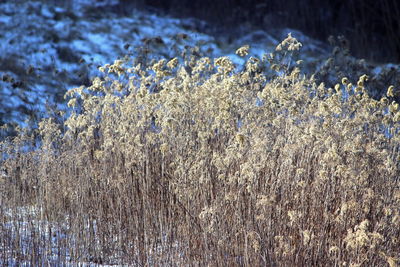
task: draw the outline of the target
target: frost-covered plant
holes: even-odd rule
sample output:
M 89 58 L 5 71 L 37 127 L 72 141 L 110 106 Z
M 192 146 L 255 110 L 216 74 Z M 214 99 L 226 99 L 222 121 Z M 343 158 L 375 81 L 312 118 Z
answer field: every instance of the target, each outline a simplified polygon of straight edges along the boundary
M 316 70 L 314 70 L 314 76 L 318 81 L 323 82 L 328 86 L 333 87 L 337 79 L 341 79 L 344 77 L 348 77 L 356 81 L 361 76 L 366 74 L 370 77 L 369 82 L 365 84 L 365 88 L 374 99 L 379 99 L 386 93 L 385 89 L 391 85 L 396 85 L 397 87 L 400 83 L 400 69 L 390 64 L 386 65 L 373 64 L 363 59 L 358 59 L 351 56 L 350 51 L 350 44 L 348 40 L 342 36 L 335 38 L 331 35 L 328 40 L 333 47 L 331 55 L 327 59 L 320 62 Z M 394 99 L 399 100 L 399 95 L 396 94 Z
M 95 78 L 91 86 L 77 88 L 67 93 L 71 114 L 60 128 L 51 120 L 43 121 L 39 127 L 44 146 L 24 158 L 10 157 L 3 162 L 9 170 L 20 164 L 19 174 L 13 174 L 1 184 L 2 190 L 14 182 L 36 186 L 27 193 L 30 201 L 42 211 L 41 216 L 65 229 L 70 243 L 59 249 L 67 249 L 75 260 L 93 260 L 112 263 L 246 265 L 337 265 L 362 264 L 377 266 L 398 261 L 400 228 L 399 149 L 399 124 L 400 112 L 393 98 L 394 87 L 389 88 L 386 96 L 379 100 L 372 99 L 365 88 L 369 77 L 361 76 L 355 86 L 345 77 L 332 88 L 316 83 L 314 78 L 301 75 L 296 65 L 286 56 L 300 48 L 301 44 L 290 35 L 269 58 L 275 61 L 269 65 L 268 60 L 248 57 L 245 67 L 239 70 L 227 56 L 214 59 L 190 57 L 185 59 L 159 60 L 147 67 L 131 64 L 129 58 L 101 68 L 104 76 Z M 247 57 L 248 46 L 237 49 L 238 56 Z M 279 72 L 271 80 L 270 67 L 276 68 Z M 21 192 L 16 185 L 11 194 Z M 30 160 L 36 164 L 21 165 Z

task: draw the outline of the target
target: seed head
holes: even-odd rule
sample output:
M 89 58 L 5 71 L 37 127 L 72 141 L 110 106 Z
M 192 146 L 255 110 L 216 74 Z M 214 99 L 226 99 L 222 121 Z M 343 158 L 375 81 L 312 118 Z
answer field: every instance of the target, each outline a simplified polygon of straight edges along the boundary
M 388 87 L 386 95 L 389 97 L 394 97 L 394 86 L 392 85 Z
M 243 46 L 236 50 L 236 54 L 240 56 L 240 57 L 244 57 L 248 55 L 249 51 L 249 45 L 244 45 L 246 46 Z

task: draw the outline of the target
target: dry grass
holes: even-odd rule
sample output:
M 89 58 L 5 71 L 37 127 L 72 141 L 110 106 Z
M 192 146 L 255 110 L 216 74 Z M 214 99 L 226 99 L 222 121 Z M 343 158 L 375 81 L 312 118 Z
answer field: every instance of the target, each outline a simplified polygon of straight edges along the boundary
M 27 261 L 36 264 L 46 264 L 53 260 L 60 262 L 122 263 L 130 265 L 295 266 L 395 266 L 399 262 L 400 208 L 398 131 L 400 116 L 392 87 L 379 101 L 371 98 L 365 88 L 368 78 L 362 75 L 354 88 L 346 78 L 331 89 L 301 75 L 296 65 L 289 65 L 287 58 L 298 50 L 301 44 L 289 36 L 273 53 L 262 59 L 248 58 L 246 46 L 236 52 L 248 59 L 244 70 L 237 70 L 228 58 L 213 59 L 189 57 L 183 62 L 179 59 L 132 66 L 128 59 L 102 68 L 104 75 L 95 79 L 89 88 L 78 88 L 67 93 L 72 114 L 62 123 L 55 123 L 55 119 L 49 118 L 42 122 L 37 136 L 23 132 L 13 140 L 2 143 L 2 166 L 8 172 L 1 177 L 0 217 L 2 222 L 0 245 L 0 262 L 12 258 L 19 262 Z M 272 79 L 264 73 L 266 65 L 281 74 Z M 40 143 L 40 149 L 32 149 L 36 143 Z

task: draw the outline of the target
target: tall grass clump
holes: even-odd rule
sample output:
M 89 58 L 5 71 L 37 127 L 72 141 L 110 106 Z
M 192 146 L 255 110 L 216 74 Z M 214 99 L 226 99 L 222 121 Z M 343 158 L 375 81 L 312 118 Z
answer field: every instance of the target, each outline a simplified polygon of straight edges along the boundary
M 365 74 L 355 82 L 345 77 L 332 88 L 316 83 L 314 77 L 305 77 L 291 56 L 295 56 L 302 45 L 290 35 L 270 54 L 261 59 L 248 56 L 248 45 L 238 49 L 236 53 L 246 59 L 245 65 L 239 70 L 227 56 L 214 59 L 192 56 L 132 65 L 130 59 L 118 60 L 101 68 L 103 76 L 95 78 L 91 86 L 77 88 L 67 93 L 70 114 L 63 123 L 56 123 L 56 118 L 48 118 L 41 122 L 38 131 L 2 143 L 2 166 L 4 170 L 0 185 L 1 199 L 0 217 L 2 221 L 0 248 L 0 260 L 28 261 L 40 264 L 51 260 L 135 265 L 302 266 L 394 266 L 399 262 L 400 241 L 399 132 L 400 111 L 398 103 L 393 100 L 396 88 L 390 87 L 385 96 L 378 100 L 371 98 L 365 88 L 369 78 Z M 40 143 L 40 148 L 32 149 L 33 145 Z

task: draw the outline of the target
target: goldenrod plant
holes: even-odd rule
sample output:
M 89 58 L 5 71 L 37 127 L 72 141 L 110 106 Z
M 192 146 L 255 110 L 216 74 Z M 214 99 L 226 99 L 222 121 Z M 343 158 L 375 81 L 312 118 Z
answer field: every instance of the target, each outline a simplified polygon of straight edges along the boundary
M 6 171 L 0 181 L 0 216 L 2 223 L 0 243 L 0 263 L 9 259 L 41 265 L 48 263 L 50 258 L 59 262 L 168 266 L 382 266 L 399 264 L 400 238 L 399 130 L 400 112 L 393 97 L 398 88 L 392 86 L 381 99 L 373 99 L 366 88 L 369 81 L 365 74 L 353 81 L 343 75 L 332 88 L 316 82 L 315 77 L 302 75 L 300 64 L 288 56 L 298 52 L 302 44 L 289 35 L 272 53 L 261 59 L 248 54 L 249 46 L 240 47 L 236 53 L 247 61 L 240 69 L 227 57 L 211 58 L 188 55 L 184 58 L 163 59 L 150 63 L 132 64 L 135 60 L 126 58 L 100 68 L 103 74 L 93 79 L 91 86 L 72 89 L 66 95 L 71 113 L 59 124 L 53 117 L 41 121 L 36 137 L 21 133 L 17 138 L 1 142 L 2 166 Z M 41 146 L 33 150 L 32 145 L 38 142 Z

